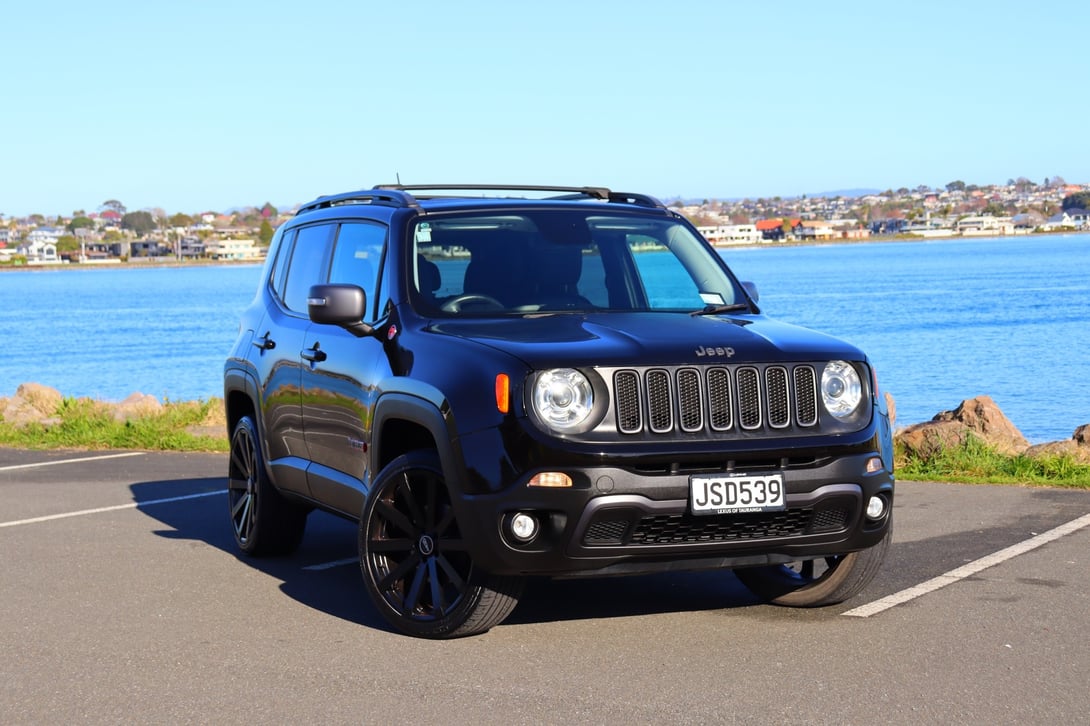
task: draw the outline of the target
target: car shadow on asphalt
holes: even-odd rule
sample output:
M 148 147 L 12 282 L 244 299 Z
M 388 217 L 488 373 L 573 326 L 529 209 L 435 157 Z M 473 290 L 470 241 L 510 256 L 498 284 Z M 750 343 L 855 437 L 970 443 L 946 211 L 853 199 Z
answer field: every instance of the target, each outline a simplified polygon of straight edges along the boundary
M 224 479 L 206 478 L 140 482 L 131 486 L 134 501 L 148 503 L 139 510 L 166 526 L 153 532 L 163 538 L 202 542 L 232 555 L 240 563 L 277 579 L 284 594 L 307 606 L 344 620 L 387 632 L 392 630 L 375 610 L 367 596 L 358 567 L 356 524 L 317 510 L 309 514 L 305 536 L 299 549 L 291 556 L 259 558 L 240 553 L 233 538 L 226 497 L 212 493 L 225 491 Z M 520 624 L 632 616 L 695 610 L 720 610 L 754 606 L 760 603 L 728 572 L 682 572 L 626 577 L 558 579 L 530 578 L 519 605 L 505 623 Z M 186 492 L 205 493 L 209 495 L 166 502 L 159 501 L 184 496 Z
M 139 482 L 130 488 L 141 511 L 166 526 L 154 533 L 165 538 L 203 542 L 235 557 L 238 563 L 278 579 L 284 594 L 305 605 L 340 619 L 388 632 L 392 630 L 373 607 L 366 594 L 357 565 L 356 524 L 319 511 L 309 514 L 305 537 L 298 551 L 289 557 L 254 558 L 240 553 L 233 538 L 222 477 Z M 674 612 L 743 610 L 762 619 L 801 616 L 798 610 L 763 606 L 729 571 L 686 572 L 682 571 L 652 575 L 562 579 L 530 578 L 520 603 L 504 624 L 525 624 L 592 619 L 616 618 Z M 807 612 L 806 617 L 833 617 L 849 609 L 923 582 L 1055 525 L 1055 509 L 1047 515 L 1031 515 L 1012 521 L 911 541 L 898 541 L 896 534 L 889 555 L 876 578 L 862 595 L 840 605 Z M 901 516 L 922 516 L 916 512 L 905 512 Z

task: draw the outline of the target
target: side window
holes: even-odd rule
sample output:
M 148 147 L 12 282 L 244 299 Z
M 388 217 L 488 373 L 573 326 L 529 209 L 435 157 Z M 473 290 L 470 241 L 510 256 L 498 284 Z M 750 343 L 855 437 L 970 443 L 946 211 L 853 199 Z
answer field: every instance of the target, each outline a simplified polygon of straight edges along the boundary
M 378 288 L 377 281 L 387 234 L 386 228 L 381 225 L 369 223 L 344 223 L 340 227 L 333 253 L 329 279 L 329 283 L 346 283 L 358 285 L 366 292 L 369 309 L 373 310 L 378 296 Z
M 309 289 L 312 285 L 324 282 L 330 253 L 330 248 L 335 225 L 316 225 L 302 228 L 298 230 L 289 265 L 282 300 L 289 310 L 307 315 L 307 300 Z
M 279 300 L 283 300 L 288 263 L 295 237 L 295 230 L 284 232 L 277 249 L 276 256 L 272 266 L 269 279 L 275 295 Z

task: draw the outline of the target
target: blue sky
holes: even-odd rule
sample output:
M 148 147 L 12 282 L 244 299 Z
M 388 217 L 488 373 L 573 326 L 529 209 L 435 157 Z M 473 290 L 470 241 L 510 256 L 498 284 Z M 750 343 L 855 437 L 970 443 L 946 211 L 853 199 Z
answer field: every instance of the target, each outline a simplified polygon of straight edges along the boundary
M 196 0 L 185 3 L 107 0 L 92 3 L 39 0 L 5 7 L 0 62 L 0 212 L 8 216 L 94 211 L 107 199 L 120 199 L 130 210 L 151 208 L 190 213 L 271 202 L 286 207 L 325 194 L 400 180 L 406 183 L 482 182 L 599 185 L 668 197 L 726 198 L 808 194 L 841 189 L 940 186 L 955 179 L 985 185 L 1023 176 L 1038 182 L 1058 174 L 1070 182 L 1090 182 L 1085 4 L 1070 2 L 729 2 L 435 2 L 369 3 Z

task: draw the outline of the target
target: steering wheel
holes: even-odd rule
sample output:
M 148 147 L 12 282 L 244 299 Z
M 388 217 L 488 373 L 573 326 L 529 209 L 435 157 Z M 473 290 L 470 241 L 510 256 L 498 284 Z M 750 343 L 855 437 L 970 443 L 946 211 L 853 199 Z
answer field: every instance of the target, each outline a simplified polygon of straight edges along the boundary
M 490 309 L 503 310 L 506 306 L 495 298 L 481 294 L 463 294 L 446 301 L 441 305 L 440 309 L 446 312 L 461 313 L 468 307 L 475 307 L 483 304 L 486 310 Z

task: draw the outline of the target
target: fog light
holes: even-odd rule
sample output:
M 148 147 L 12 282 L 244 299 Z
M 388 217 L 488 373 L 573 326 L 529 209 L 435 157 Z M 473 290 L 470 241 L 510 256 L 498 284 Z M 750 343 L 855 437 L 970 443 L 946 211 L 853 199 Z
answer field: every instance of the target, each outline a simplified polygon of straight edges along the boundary
M 886 508 L 885 500 L 879 496 L 873 496 L 869 499 L 866 511 L 866 515 L 869 519 L 876 520 L 880 519 L 885 514 Z
M 521 512 L 514 515 L 510 521 L 510 530 L 513 536 L 521 542 L 529 542 L 535 537 L 538 531 L 538 523 L 535 517 L 527 513 Z

